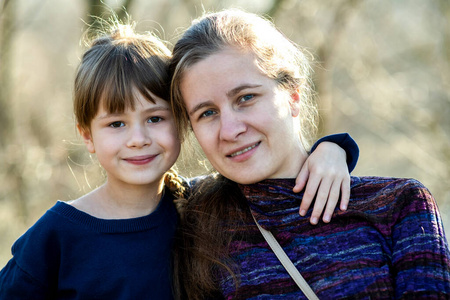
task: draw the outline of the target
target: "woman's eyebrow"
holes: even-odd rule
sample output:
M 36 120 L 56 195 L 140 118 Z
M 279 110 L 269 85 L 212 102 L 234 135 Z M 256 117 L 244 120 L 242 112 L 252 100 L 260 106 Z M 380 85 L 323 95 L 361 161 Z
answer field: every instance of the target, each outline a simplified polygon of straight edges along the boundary
M 227 97 L 231 98 L 233 97 L 241 91 L 245 89 L 252 88 L 260 87 L 262 85 L 258 84 L 242 84 L 232 89 L 226 93 Z
M 213 102 L 211 101 L 206 101 L 202 102 L 193 107 L 193 109 L 188 112 L 189 117 L 190 116 L 194 114 L 199 110 L 205 107 L 207 107 L 213 105 Z

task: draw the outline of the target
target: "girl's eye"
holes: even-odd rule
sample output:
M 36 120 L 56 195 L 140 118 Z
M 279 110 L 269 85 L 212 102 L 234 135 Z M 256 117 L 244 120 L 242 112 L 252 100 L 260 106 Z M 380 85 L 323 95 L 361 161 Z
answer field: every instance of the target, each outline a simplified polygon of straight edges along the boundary
M 148 119 L 148 123 L 157 123 L 162 121 L 163 119 L 160 117 L 151 117 Z
M 116 122 L 112 122 L 112 123 L 108 125 L 113 128 L 117 128 L 125 126 L 125 124 L 123 122 L 119 121 L 114 121 Z
M 200 118 L 207 117 L 214 115 L 216 113 L 212 110 L 207 110 L 203 112 L 200 116 Z
M 250 94 L 242 96 L 239 100 L 239 102 L 245 102 L 250 100 L 254 98 L 254 94 Z

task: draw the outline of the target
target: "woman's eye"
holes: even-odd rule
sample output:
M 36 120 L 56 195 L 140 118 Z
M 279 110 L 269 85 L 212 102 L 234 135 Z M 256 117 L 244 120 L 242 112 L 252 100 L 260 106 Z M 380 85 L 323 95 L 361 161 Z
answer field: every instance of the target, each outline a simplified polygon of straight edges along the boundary
M 162 121 L 163 119 L 160 117 L 151 117 L 148 119 L 148 123 L 157 123 Z
M 207 117 L 211 116 L 212 115 L 216 113 L 212 110 L 207 110 L 203 112 L 200 116 L 200 118 Z
M 239 100 L 239 102 L 245 102 L 250 100 L 254 98 L 254 94 L 250 94 L 242 96 Z
M 114 121 L 116 122 L 112 122 L 112 123 L 108 125 L 113 128 L 117 128 L 125 126 L 125 124 L 123 122 L 119 121 Z

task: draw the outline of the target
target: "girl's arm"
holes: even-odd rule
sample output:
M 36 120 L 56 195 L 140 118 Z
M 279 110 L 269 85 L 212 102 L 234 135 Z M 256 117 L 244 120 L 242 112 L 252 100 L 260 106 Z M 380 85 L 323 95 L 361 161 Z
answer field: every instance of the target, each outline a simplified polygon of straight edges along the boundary
M 311 149 L 311 153 L 301 170 L 297 178 L 294 192 L 299 192 L 305 188 L 303 199 L 300 208 L 300 215 L 305 216 L 315 196 L 315 201 L 313 210 L 310 220 L 311 224 L 317 224 L 323 211 L 323 221 L 327 223 L 329 222 L 339 199 L 341 197 L 340 210 L 346 210 L 348 204 L 350 193 L 350 173 L 356 165 L 359 155 L 359 149 L 355 141 L 346 133 L 326 136 L 318 140 Z

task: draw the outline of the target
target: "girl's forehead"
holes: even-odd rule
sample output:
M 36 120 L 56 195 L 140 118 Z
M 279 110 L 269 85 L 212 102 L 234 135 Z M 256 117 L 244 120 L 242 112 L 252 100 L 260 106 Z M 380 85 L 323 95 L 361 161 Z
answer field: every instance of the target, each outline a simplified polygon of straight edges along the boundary
M 113 115 L 125 114 L 129 113 L 140 112 L 145 113 L 143 112 L 160 111 L 167 111 L 171 112 L 170 105 L 168 102 L 158 97 L 154 99 L 150 99 L 142 95 L 137 95 L 133 101 L 133 105 L 129 104 L 127 106 L 123 106 L 119 108 L 115 109 L 113 107 L 109 107 L 105 104 L 100 106 L 97 113 L 96 118 L 104 116 Z

